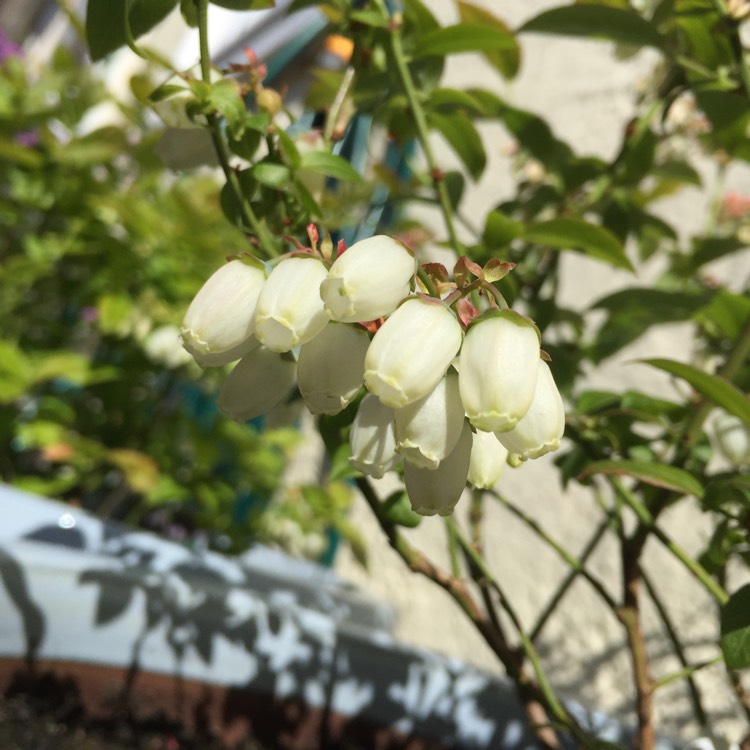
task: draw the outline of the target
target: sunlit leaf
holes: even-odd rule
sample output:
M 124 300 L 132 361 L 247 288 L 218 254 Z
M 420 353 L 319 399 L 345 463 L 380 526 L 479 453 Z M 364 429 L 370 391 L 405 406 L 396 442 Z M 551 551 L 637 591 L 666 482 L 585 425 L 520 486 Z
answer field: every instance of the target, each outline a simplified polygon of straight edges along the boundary
M 88 0 L 86 15 L 86 39 L 92 59 L 96 62 L 127 43 L 125 15 L 128 0 Z M 132 36 L 136 39 L 151 29 L 167 16 L 177 4 L 178 0 L 132 0 L 130 10 L 129 20 Z
M 732 383 L 717 375 L 713 375 L 687 364 L 668 359 L 659 358 L 643 359 L 641 362 L 663 370 L 684 380 L 703 396 L 743 420 L 745 424 L 750 425 L 750 398 Z
M 477 23 L 460 23 L 450 26 L 437 28 L 420 36 L 413 52 L 413 57 L 418 58 L 437 56 L 441 57 L 450 54 L 476 52 L 486 52 L 497 53 L 505 51 L 517 51 L 517 43 L 512 34 L 498 26 L 490 26 Z
M 650 485 L 666 489 L 683 494 L 693 495 L 699 498 L 703 496 L 703 488 L 700 482 L 687 471 L 668 465 L 642 461 L 618 460 L 604 460 L 590 463 L 579 476 L 581 480 L 596 474 L 603 474 L 619 476 L 628 476 Z
M 580 251 L 589 256 L 606 262 L 613 266 L 633 271 L 633 267 L 626 255 L 622 244 L 609 230 L 582 220 L 576 219 L 559 218 L 528 225 L 523 235 L 527 241 L 557 249 L 567 249 Z
M 554 8 L 543 12 L 529 20 L 520 27 L 519 31 L 598 39 L 639 47 L 648 46 L 661 49 L 662 39 L 654 26 L 645 20 L 637 12 L 607 6 L 583 3 Z

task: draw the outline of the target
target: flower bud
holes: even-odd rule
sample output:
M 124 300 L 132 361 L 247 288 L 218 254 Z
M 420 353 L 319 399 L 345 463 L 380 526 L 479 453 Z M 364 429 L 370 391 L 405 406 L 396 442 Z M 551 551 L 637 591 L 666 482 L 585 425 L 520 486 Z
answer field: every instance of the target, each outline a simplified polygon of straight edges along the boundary
M 735 415 L 724 412 L 714 420 L 714 431 L 717 447 L 724 457 L 736 468 L 742 468 L 750 465 L 750 429 L 744 421 Z
M 464 422 L 460 437 L 452 452 L 445 458 L 435 470 L 419 468 L 408 462 L 404 465 L 404 482 L 413 510 L 421 515 L 447 515 L 451 514 L 465 487 L 469 470 L 472 441 L 472 432 L 468 423 Z
M 378 235 L 356 243 L 348 249 L 334 262 L 319 290 L 327 312 L 333 320 L 352 323 L 370 321 L 392 313 L 411 290 L 411 282 L 417 270 L 416 259 L 405 246 L 393 238 L 383 235 Z
M 478 430 L 473 436 L 468 482 L 477 489 L 491 489 L 498 481 L 505 467 L 509 452 L 494 433 Z
M 204 284 L 190 304 L 184 318 L 181 329 L 183 345 L 200 366 L 219 366 L 237 360 L 256 345 L 253 335 L 255 326 L 254 319 L 258 297 L 266 280 L 266 272 L 260 267 L 246 264 L 239 260 L 233 260 L 217 270 Z
M 385 406 L 372 394 L 367 394 L 361 401 L 350 431 L 350 445 L 351 453 L 349 461 L 354 468 L 373 478 L 380 478 L 399 463 L 401 457 L 396 453 L 393 426 L 393 410 Z
M 477 429 L 489 432 L 510 430 L 527 411 L 534 395 L 540 354 L 539 335 L 535 326 L 529 320 L 509 310 L 502 310 L 485 317 L 474 324 L 467 330 L 460 358 L 459 381 L 461 397 L 469 419 Z
M 457 374 L 448 373 L 427 396 L 395 411 L 394 428 L 397 450 L 410 463 L 418 467 L 433 470 L 451 453 L 461 435 L 464 422 L 464 411 L 459 394 Z
M 319 292 L 320 286 L 327 273 L 326 267 L 318 258 L 296 255 L 283 260 L 275 267 L 262 289 L 258 301 L 255 320 L 257 338 L 270 349 L 277 352 L 285 352 L 312 339 L 325 328 L 328 321 Z
M 421 297 L 412 297 L 400 305 L 375 334 L 368 350 L 365 362 L 365 384 L 369 391 L 377 396 L 384 404 L 393 408 L 401 408 L 425 396 L 437 385 L 461 346 L 462 334 L 461 326 L 452 311 L 440 301 Z
M 354 399 L 363 383 L 365 357 L 370 340 L 366 331 L 361 328 L 339 323 L 329 323 L 320 334 L 301 347 L 298 360 L 298 386 L 306 405 L 313 414 L 337 414 Z
M 296 379 L 296 364 L 291 357 L 282 355 L 262 347 L 244 357 L 230 373 L 220 391 L 217 402 L 221 410 L 230 418 L 239 422 L 250 420 L 269 412 L 286 398 L 295 385 Z
M 565 412 L 563 403 L 550 369 L 546 362 L 538 359 L 538 373 L 535 391 L 532 402 L 526 413 L 511 431 L 497 433 L 497 437 L 510 452 L 517 454 L 523 460 L 530 458 L 534 459 L 557 449 L 565 427 Z

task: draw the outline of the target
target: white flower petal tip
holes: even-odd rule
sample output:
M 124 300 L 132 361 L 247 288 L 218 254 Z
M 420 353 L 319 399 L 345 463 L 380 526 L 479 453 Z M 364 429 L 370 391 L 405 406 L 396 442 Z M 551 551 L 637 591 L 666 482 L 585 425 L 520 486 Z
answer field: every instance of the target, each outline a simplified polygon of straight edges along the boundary
M 261 267 L 246 264 L 239 260 L 233 260 L 217 270 L 206 282 L 193 299 L 185 315 L 181 328 L 183 346 L 195 359 L 200 366 L 220 366 L 238 359 L 254 347 L 255 312 L 258 298 L 266 279 L 266 273 Z
M 530 408 L 511 431 L 496 433 L 498 439 L 510 452 L 519 456 L 521 460 L 538 458 L 557 449 L 564 433 L 565 423 L 565 411 L 563 402 L 550 369 L 546 362 L 539 360 L 535 391 Z
M 477 431 L 473 436 L 471 456 L 468 478 L 468 482 L 475 488 L 488 490 L 494 487 L 500 478 L 507 463 L 509 452 L 493 432 Z
M 393 410 L 385 406 L 372 394 L 367 394 L 360 404 L 350 431 L 350 454 L 349 462 L 352 467 L 375 479 L 381 478 L 401 461 L 402 457 L 396 453 L 393 426 Z
M 325 328 L 329 319 L 319 295 L 320 285 L 328 272 L 323 262 L 314 257 L 292 256 L 281 261 L 274 269 L 260 292 L 255 317 L 255 333 L 260 342 L 270 349 L 279 353 L 288 351 L 311 340 Z
M 417 467 L 407 462 L 404 467 L 404 482 L 413 510 L 421 515 L 429 516 L 436 514 L 446 516 L 452 513 L 465 488 L 469 469 L 472 444 L 472 433 L 469 424 L 465 422 L 458 441 L 452 452 L 440 464 L 437 469 L 431 470 Z
M 461 435 L 464 422 L 464 411 L 459 392 L 457 375 L 449 372 L 426 397 L 395 411 L 395 431 L 397 451 L 404 456 L 406 461 L 418 467 L 433 470 L 451 453 Z
M 220 391 L 218 398 L 218 406 L 227 417 L 239 422 L 245 422 L 267 413 L 279 404 L 290 394 L 296 383 L 296 364 L 292 359 L 265 348 L 260 348 L 242 359 L 229 374 Z
M 463 336 L 460 324 L 451 310 L 440 301 L 419 297 L 414 297 L 405 301 L 397 308 L 376 333 L 369 347 L 365 361 L 364 385 L 386 405 L 393 408 L 401 408 L 420 399 L 432 391 L 443 376 L 460 348 Z
M 393 238 L 383 235 L 378 235 L 356 243 L 349 248 L 334 262 L 320 288 L 320 294 L 326 311 L 332 320 L 349 323 L 371 321 L 392 313 L 403 299 L 410 293 L 417 266 L 415 258 L 405 246 Z
M 371 340 L 365 330 L 341 323 L 329 323 L 320 334 L 301 347 L 298 360 L 298 385 L 305 404 L 313 414 L 336 415 L 355 398 L 363 383 L 365 356 Z
M 501 432 L 513 429 L 529 408 L 534 395 L 540 351 L 539 335 L 534 323 L 510 310 L 502 310 L 480 320 L 468 329 L 461 351 L 459 373 L 459 386 L 466 413 L 473 425 L 479 430 L 490 432 Z

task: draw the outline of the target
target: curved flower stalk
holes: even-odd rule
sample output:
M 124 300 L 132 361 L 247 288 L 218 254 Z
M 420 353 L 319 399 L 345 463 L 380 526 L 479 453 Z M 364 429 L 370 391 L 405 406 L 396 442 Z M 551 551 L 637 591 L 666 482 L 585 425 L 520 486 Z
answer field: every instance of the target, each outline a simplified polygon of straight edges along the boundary
M 268 348 L 277 352 L 285 352 L 312 339 L 324 329 L 329 320 L 319 293 L 321 282 L 326 278 L 327 268 L 319 258 L 312 256 L 294 255 L 283 260 L 274 268 L 259 295 L 255 317 L 256 337 Z
M 549 367 L 546 362 L 538 359 L 538 373 L 534 395 L 530 407 L 512 430 L 496 433 L 499 441 L 511 452 L 518 455 L 521 460 L 537 458 L 557 449 L 565 427 L 565 412 L 563 402 Z
M 478 489 L 492 489 L 500 478 L 507 463 L 509 452 L 494 433 L 479 430 L 473 434 L 473 438 L 468 478 L 469 484 Z
M 326 311 L 333 320 L 349 323 L 371 321 L 392 313 L 403 299 L 409 295 L 417 266 L 414 256 L 403 244 L 392 238 L 384 235 L 376 235 L 351 246 L 334 262 L 320 288 L 320 294 Z
M 330 322 L 315 338 L 302 346 L 299 353 L 297 375 L 300 392 L 309 410 L 314 414 L 336 415 L 349 404 L 356 396 L 363 384 L 365 356 L 370 343 L 369 336 L 364 329 L 341 323 Z
M 459 392 L 457 373 L 449 372 L 427 396 L 395 411 L 395 427 L 396 449 L 410 463 L 417 467 L 434 470 L 452 451 L 462 433 L 464 421 L 464 411 Z
M 243 358 L 234 368 L 221 388 L 218 399 L 219 408 L 230 418 L 239 422 L 250 420 L 267 413 L 287 398 L 295 385 L 296 377 L 296 364 L 290 356 L 277 353 L 265 347 L 261 347 Z
M 404 482 L 413 510 L 422 515 L 451 515 L 466 486 L 472 446 L 472 432 L 468 423 L 464 422 L 460 436 L 453 450 L 434 470 L 418 467 L 408 462 L 404 465 Z
M 368 390 L 375 395 L 387 406 L 398 409 L 418 400 L 432 391 L 443 376 L 459 350 L 463 336 L 460 324 L 452 311 L 439 300 L 418 296 L 409 299 L 400 305 L 376 333 L 368 350 L 365 362 L 365 384 Z
M 381 478 L 401 461 L 402 457 L 397 453 L 393 427 L 394 414 L 393 410 L 385 406 L 373 394 L 368 394 L 362 400 L 351 428 L 350 437 L 351 454 L 349 461 L 354 468 L 373 478 Z
M 540 354 L 540 342 L 538 330 L 531 321 L 512 311 L 507 309 L 494 311 L 471 325 L 466 335 L 460 357 L 459 382 L 461 396 L 468 418 L 477 429 L 492 432 L 502 432 L 512 429 L 529 408 L 534 397 Z
M 254 337 L 256 305 L 267 275 L 260 265 L 249 265 L 239 260 L 233 260 L 220 268 L 206 281 L 189 306 L 181 327 L 183 345 L 200 366 L 220 366 L 235 361 L 258 345 Z

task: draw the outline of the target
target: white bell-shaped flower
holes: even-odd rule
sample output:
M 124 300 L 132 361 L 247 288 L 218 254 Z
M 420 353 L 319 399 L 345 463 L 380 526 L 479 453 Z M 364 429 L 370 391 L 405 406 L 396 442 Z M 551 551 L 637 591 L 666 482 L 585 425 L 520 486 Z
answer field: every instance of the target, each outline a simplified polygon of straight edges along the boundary
M 333 320 L 349 323 L 371 321 L 391 313 L 410 292 L 417 265 L 415 258 L 405 246 L 393 238 L 383 235 L 376 235 L 353 245 L 335 260 L 320 288 L 320 294 L 327 312 Z
M 498 481 L 507 463 L 508 451 L 494 433 L 478 430 L 473 435 L 470 465 L 468 476 L 468 483 L 478 489 L 492 489 Z
M 453 312 L 440 301 L 419 296 L 409 299 L 400 305 L 377 331 L 369 347 L 365 362 L 365 384 L 368 390 L 376 395 L 384 404 L 393 408 L 401 408 L 427 395 L 438 384 L 460 348 L 463 334 L 459 323 Z
M 408 462 L 404 466 L 404 482 L 413 510 L 422 515 L 448 515 L 452 513 L 466 485 L 469 468 L 472 443 L 472 432 L 468 423 L 464 422 L 460 437 L 452 452 L 445 458 L 435 470 L 420 468 Z
M 314 338 L 302 346 L 299 353 L 297 375 L 300 392 L 309 410 L 314 414 L 337 414 L 354 399 L 363 383 L 365 357 L 370 341 L 368 334 L 364 329 L 345 324 L 331 322 Z
M 183 345 L 200 366 L 219 366 L 235 361 L 257 345 L 254 337 L 256 305 L 267 274 L 260 265 L 249 265 L 239 260 L 233 260 L 220 268 L 208 279 L 189 305 L 181 327 Z
M 403 455 L 406 461 L 418 467 L 434 470 L 452 451 L 461 435 L 464 422 L 464 411 L 459 392 L 457 374 L 449 371 L 427 396 L 395 411 L 395 432 L 397 451 Z
M 385 406 L 372 394 L 367 394 L 361 401 L 350 431 L 350 447 L 351 451 L 349 462 L 356 469 L 373 478 L 381 478 L 388 471 L 394 468 L 403 458 L 395 451 L 395 440 L 393 427 L 394 411 Z
M 743 468 L 750 465 L 750 427 L 740 418 L 733 414 L 722 412 L 714 421 L 714 434 L 717 447 L 721 454 L 736 468 Z
M 523 460 L 537 458 L 558 448 L 565 429 L 565 411 L 562 399 L 550 369 L 546 362 L 539 360 L 535 391 L 530 407 L 512 430 L 504 432 L 496 433 L 499 440 L 512 453 L 516 454 Z
M 284 259 L 274 268 L 259 295 L 255 318 L 256 335 L 262 344 L 277 352 L 285 352 L 312 339 L 324 329 L 329 320 L 319 293 L 321 282 L 326 278 L 327 270 L 321 259 L 310 256 L 296 255 Z
M 296 383 L 296 364 L 291 356 L 279 354 L 264 347 L 260 347 L 243 358 L 230 373 L 220 390 L 217 402 L 220 408 L 227 416 L 236 421 L 243 422 L 267 413 L 287 398 Z
M 505 309 L 494 312 L 471 325 L 466 334 L 460 356 L 459 383 L 462 400 L 469 419 L 476 428 L 489 432 L 510 430 L 527 411 L 534 395 L 540 354 L 539 332 L 531 321 L 510 310 Z

